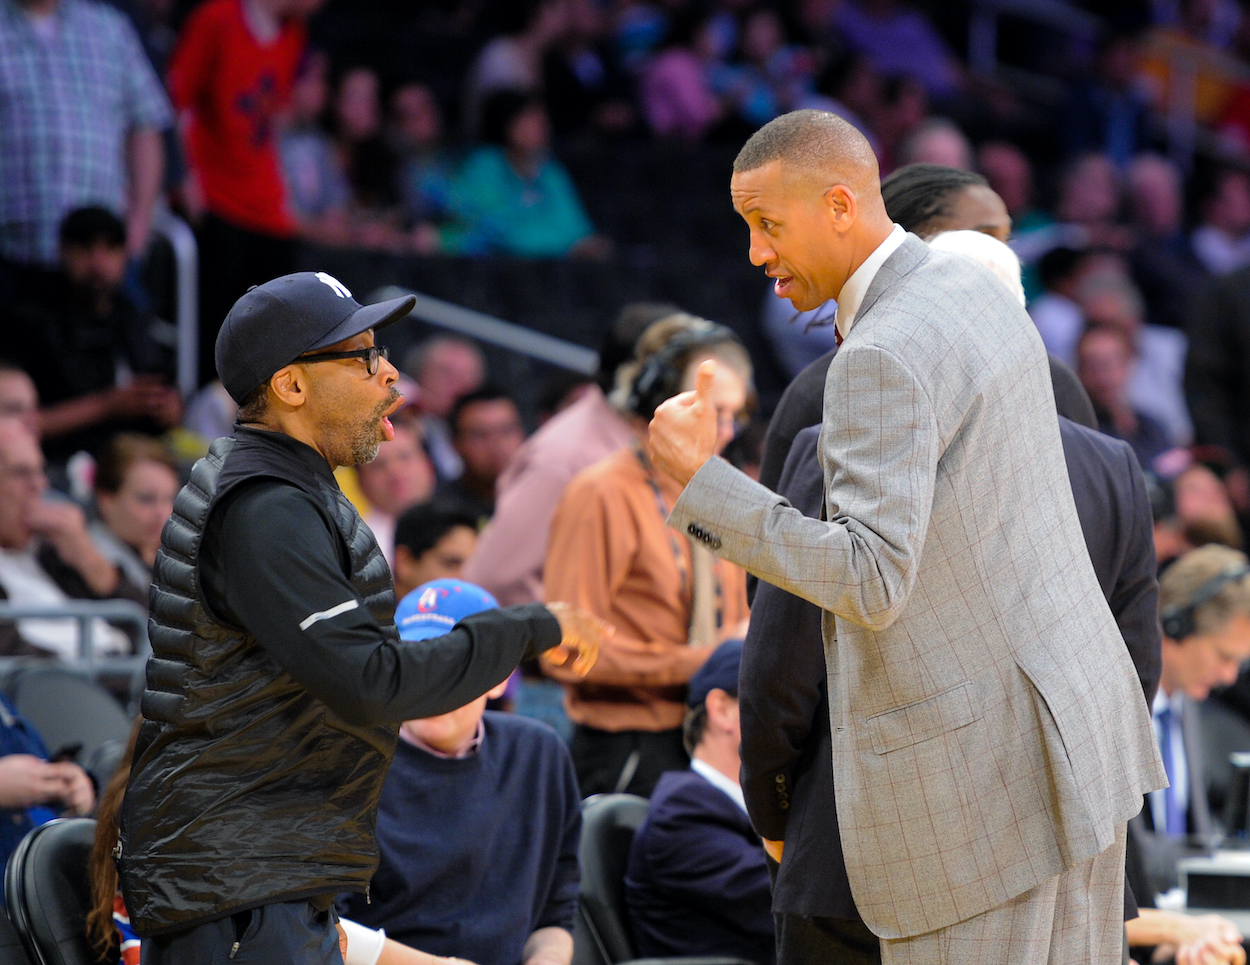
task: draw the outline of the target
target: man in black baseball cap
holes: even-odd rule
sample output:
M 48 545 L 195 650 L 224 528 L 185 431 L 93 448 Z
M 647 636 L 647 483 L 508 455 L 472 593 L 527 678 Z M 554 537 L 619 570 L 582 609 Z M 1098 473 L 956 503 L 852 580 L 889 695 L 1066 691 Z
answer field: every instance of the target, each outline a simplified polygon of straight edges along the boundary
M 176 500 L 154 568 L 150 627 L 152 644 L 138 736 L 116 852 L 123 895 L 149 964 L 215 962 L 224 948 L 233 962 L 341 963 L 331 901 L 338 892 L 366 891 L 378 859 L 374 831 L 378 799 L 401 721 L 437 715 L 462 706 L 505 679 L 522 659 L 555 649 L 585 673 L 609 627 L 561 604 L 515 607 L 470 615 L 444 635 L 419 641 L 400 641 L 393 622 L 395 603 L 390 571 L 372 534 L 335 483 L 334 468 L 368 461 L 393 433 L 387 418 L 401 403 L 395 369 L 374 342 L 374 330 L 408 314 L 412 297 L 361 307 L 338 280 L 319 272 L 284 276 L 246 292 L 228 314 L 215 346 L 219 375 L 241 408 L 233 436 L 215 441 Z

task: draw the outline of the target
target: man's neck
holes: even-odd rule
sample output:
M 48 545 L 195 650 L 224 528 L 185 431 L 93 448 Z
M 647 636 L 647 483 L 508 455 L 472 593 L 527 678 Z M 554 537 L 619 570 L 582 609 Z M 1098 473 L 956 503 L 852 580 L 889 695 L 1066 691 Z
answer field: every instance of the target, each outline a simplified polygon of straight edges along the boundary
M 706 763 L 718 772 L 736 783 L 740 781 L 740 757 L 736 747 L 721 746 L 717 741 L 703 741 L 694 751 L 693 757 Z
M 279 419 L 274 423 L 263 422 L 241 423 L 247 428 L 259 431 L 273 432 L 287 435 L 314 450 L 326 460 L 332 471 L 337 470 L 340 466 L 332 460 L 320 446 L 315 436 L 300 422 L 292 420 L 288 421 Z
M 874 219 L 871 224 L 866 224 L 859 230 L 851 251 L 844 277 L 835 298 L 841 297 L 841 290 L 853 275 L 886 240 L 893 230 L 893 223 L 883 214 L 881 219 Z

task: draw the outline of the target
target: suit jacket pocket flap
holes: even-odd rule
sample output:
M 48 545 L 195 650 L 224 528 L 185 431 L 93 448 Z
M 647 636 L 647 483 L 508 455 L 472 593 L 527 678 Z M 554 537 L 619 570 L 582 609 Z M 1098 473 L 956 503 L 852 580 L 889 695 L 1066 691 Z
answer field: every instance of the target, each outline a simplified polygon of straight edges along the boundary
M 967 725 L 979 719 L 982 713 L 979 696 L 972 682 L 966 681 L 933 696 L 871 717 L 866 721 L 874 750 L 880 755 L 922 742 Z

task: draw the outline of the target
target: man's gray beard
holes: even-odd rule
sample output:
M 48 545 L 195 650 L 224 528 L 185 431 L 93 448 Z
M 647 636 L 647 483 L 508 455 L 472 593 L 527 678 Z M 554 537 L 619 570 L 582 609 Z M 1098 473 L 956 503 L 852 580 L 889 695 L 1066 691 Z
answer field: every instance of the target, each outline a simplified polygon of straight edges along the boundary
M 380 440 L 369 441 L 363 438 L 357 438 L 353 444 L 352 451 L 352 464 L 358 466 L 373 461 L 379 453 L 380 447 Z

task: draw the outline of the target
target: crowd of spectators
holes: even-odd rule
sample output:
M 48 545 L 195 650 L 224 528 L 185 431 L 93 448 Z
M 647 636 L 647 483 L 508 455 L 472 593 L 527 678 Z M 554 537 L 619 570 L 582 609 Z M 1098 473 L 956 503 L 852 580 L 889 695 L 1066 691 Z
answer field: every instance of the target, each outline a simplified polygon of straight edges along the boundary
M 686 154 L 735 147 L 755 128 L 790 109 L 815 108 L 839 113 L 868 137 L 886 174 L 918 163 L 955 168 L 945 199 L 908 213 L 926 240 L 958 224 L 1009 242 L 1019 261 L 1028 310 L 1049 353 L 1078 373 L 1100 431 L 1128 442 L 1150 481 L 1156 556 L 1163 567 L 1209 544 L 1242 549 L 1250 512 L 1250 7 L 1230 0 L 1096 4 L 1104 25 L 1098 40 L 1049 34 L 1016 52 L 1058 92 L 1048 98 L 972 70 L 960 53 L 967 22 L 936 5 L 887 0 L 507 0 L 429 4 L 418 26 L 427 40 L 467 54 L 443 75 L 356 49 L 323 28 L 346 16 L 339 0 L 117 0 L 0 0 L 0 479 L 0 599 L 47 608 L 77 600 L 128 599 L 144 607 L 161 530 L 192 460 L 234 423 L 235 409 L 213 371 L 213 340 L 230 304 L 250 286 L 298 267 L 301 251 L 347 248 L 404 257 L 620 260 L 625 243 L 589 214 L 614 187 L 577 174 L 569 155 L 605 156 L 625 146 Z M 673 899 L 650 892 L 670 869 L 650 867 L 674 807 L 718 787 L 736 773 L 736 690 L 714 683 L 694 701 L 688 684 L 723 642 L 744 636 L 748 614 L 744 575 L 663 526 L 676 491 L 648 465 L 641 442 L 654 405 L 688 385 L 699 362 L 715 360 L 724 456 L 759 472 L 764 418 L 752 421 L 754 372 L 772 365 L 791 378 L 834 347 L 833 303 L 801 315 L 768 293 L 757 322 L 769 359 L 753 358 L 733 332 L 669 304 L 629 304 L 605 330 L 597 380 L 552 380 L 541 423 L 478 343 L 452 335 L 427 337 L 401 358 L 406 405 L 373 463 L 337 474 L 391 563 L 398 599 L 435 580 L 466 577 L 509 604 L 546 598 L 571 601 L 614 623 L 618 633 L 586 680 L 539 665 L 491 698 L 553 722 L 570 740 L 571 758 L 476 704 L 455 713 L 450 761 L 483 732 L 494 749 L 527 736 L 544 748 L 553 819 L 566 821 L 570 774 L 583 794 L 629 790 L 661 800 L 631 861 L 631 901 L 645 915 Z M 186 399 L 174 388 L 176 327 L 156 309 L 143 270 L 154 227 L 169 207 L 193 225 L 199 248 L 200 392 Z M 72 620 L 25 618 L 0 624 L 0 656 L 75 657 L 78 637 Z M 444 733 L 412 721 L 396 781 L 417 788 Z M 1180 59 L 1192 65 L 1198 154 L 1176 150 Z M 392 814 L 383 836 L 397 878 L 418 846 Z M 530 932 L 567 924 L 567 878 L 532 919 Z M 130 652 L 134 641 L 101 620 L 93 636 L 102 653 Z M 1206 699 L 1164 642 L 1175 692 Z M 1152 893 L 1171 887 L 1175 862 L 1153 869 Z M 1147 831 L 1171 835 L 1161 798 Z M 758 906 L 762 851 L 747 899 Z M 754 842 L 743 817 L 733 847 Z M 386 902 L 360 917 L 384 925 Z M 566 841 L 541 861 L 568 862 Z M 59 798 L 86 811 L 79 788 Z M 462 792 L 480 805 L 466 768 Z

